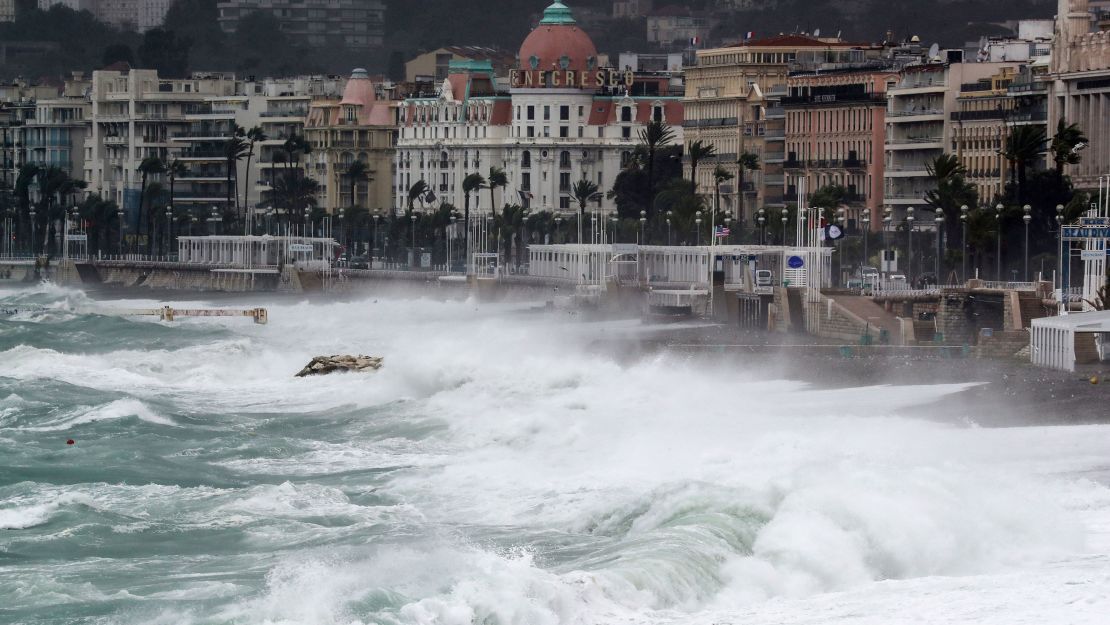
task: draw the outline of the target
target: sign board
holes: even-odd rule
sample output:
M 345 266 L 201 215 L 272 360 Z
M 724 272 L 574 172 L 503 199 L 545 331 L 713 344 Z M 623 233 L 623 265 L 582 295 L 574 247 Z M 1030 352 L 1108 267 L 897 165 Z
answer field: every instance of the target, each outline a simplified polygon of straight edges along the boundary
M 754 293 L 758 295 L 773 295 L 773 287 L 769 286 L 763 286 L 754 288 Z
M 790 256 L 787 261 L 788 266 L 793 269 L 799 269 L 804 267 L 805 263 L 804 259 L 799 256 Z
M 528 64 L 528 69 L 515 69 L 509 71 L 510 87 L 515 88 L 577 88 L 594 90 L 608 86 L 612 88 L 621 87 L 632 88 L 635 78 L 633 71 L 622 71 L 611 68 L 598 68 L 587 71 L 580 71 L 564 68 L 553 69 L 549 68 L 540 69 L 538 57 L 521 60 Z
M 1101 260 L 1106 257 L 1108 250 L 1081 250 L 1081 260 L 1086 261 L 1096 261 Z
M 1063 237 L 1073 239 L 1102 238 L 1110 238 L 1110 227 L 1102 226 L 1065 226 L 1063 229 Z
M 1102 217 L 1081 217 L 1078 223 L 1082 226 L 1110 226 L 1110 218 Z
M 423 268 L 430 268 L 432 263 L 432 254 L 429 252 L 421 252 L 420 266 Z
M 313 246 L 310 244 L 296 243 L 292 243 L 288 245 L 289 252 L 306 252 L 311 253 L 313 250 Z
M 68 240 L 74 242 L 82 242 L 87 241 L 87 234 L 69 234 L 67 237 Z

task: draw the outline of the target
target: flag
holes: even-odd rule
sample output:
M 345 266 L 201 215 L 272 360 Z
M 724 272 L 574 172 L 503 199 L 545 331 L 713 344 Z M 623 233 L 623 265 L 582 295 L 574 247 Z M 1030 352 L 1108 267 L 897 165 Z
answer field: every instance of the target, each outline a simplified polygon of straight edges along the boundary
M 717 226 L 715 236 L 720 238 L 723 237 L 728 237 L 730 234 L 730 229 L 726 227 L 722 226 Z
M 696 36 L 690 39 L 690 43 L 692 47 L 697 47 L 701 42 L 701 38 Z
M 428 203 L 432 203 L 436 201 L 436 196 L 433 191 L 429 189 L 428 193 L 424 197 L 424 201 Z
M 744 40 L 747 41 L 754 39 L 755 34 L 754 31 L 747 31 L 744 36 Z
M 530 208 L 530 201 L 534 196 L 529 192 L 522 190 L 518 190 L 517 193 L 521 200 L 522 207 L 527 209 Z

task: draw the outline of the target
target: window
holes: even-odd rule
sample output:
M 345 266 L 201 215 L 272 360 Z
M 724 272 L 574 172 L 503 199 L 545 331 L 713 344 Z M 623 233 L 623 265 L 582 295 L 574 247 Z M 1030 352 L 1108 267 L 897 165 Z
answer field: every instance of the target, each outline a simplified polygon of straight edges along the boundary
M 579 106 L 578 109 L 578 116 L 579 118 L 583 117 L 584 113 L 584 108 L 583 106 Z
M 582 138 L 583 137 L 584 129 L 581 125 L 577 128 L 577 132 L 578 138 Z
M 529 172 L 525 172 L 521 174 L 521 178 L 520 189 L 528 192 L 531 188 L 531 176 Z
M 571 168 L 571 159 L 569 151 L 562 151 L 560 154 L 559 164 L 561 168 Z
M 564 192 L 569 191 L 571 185 L 569 172 L 562 172 L 559 176 L 559 189 Z
M 631 156 L 632 156 L 630 151 L 622 151 L 620 161 L 622 169 L 629 166 L 631 162 Z
M 523 151 L 521 157 L 521 168 L 531 168 L 531 156 L 530 151 Z
M 626 106 L 621 108 L 621 122 L 632 122 L 632 107 Z
M 560 209 L 566 210 L 570 210 L 570 198 L 567 196 L 560 196 L 559 205 Z
M 560 126 L 559 131 L 559 137 L 564 138 L 568 138 L 569 136 L 569 128 L 566 126 Z
M 528 105 L 526 110 L 527 116 L 527 120 L 531 121 L 535 119 L 535 107 L 532 105 Z
M 564 106 L 560 106 L 560 121 L 569 121 L 570 115 L 570 107 L 566 105 L 562 105 Z
M 535 127 L 531 126 L 528 126 L 526 136 L 529 138 L 534 138 L 535 136 Z
M 551 135 L 551 127 L 549 126 L 544 126 L 543 129 L 543 136 L 546 137 L 550 137 Z
M 630 139 L 631 137 L 631 127 L 627 126 L 623 126 L 625 127 L 622 127 L 622 138 L 626 139 Z
M 550 120 L 550 106 L 545 105 L 543 108 L 543 119 L 546 121 Z
M 652 116 L 653 121 L 658 122 L 663 122 L 663 106 L 654 106 Z

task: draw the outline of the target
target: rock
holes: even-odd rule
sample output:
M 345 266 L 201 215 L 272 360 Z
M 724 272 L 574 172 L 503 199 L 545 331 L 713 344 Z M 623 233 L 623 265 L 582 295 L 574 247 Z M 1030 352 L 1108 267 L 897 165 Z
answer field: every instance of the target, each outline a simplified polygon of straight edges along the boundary
M 360 355 L 356 356 L 348 355 L 333 355 L 329 356 L 315 356 L 295 377 L 305 377 L 311 375 L 324 375 L 339 371 L 369 371 L 381 368 L 383 359 L 379 357 Z

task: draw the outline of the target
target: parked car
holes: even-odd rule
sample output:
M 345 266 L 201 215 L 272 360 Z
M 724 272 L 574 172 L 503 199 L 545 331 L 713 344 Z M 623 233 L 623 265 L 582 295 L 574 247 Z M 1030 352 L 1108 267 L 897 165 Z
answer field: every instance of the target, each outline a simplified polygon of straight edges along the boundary
M 351 258 L 349 262 L 349 267 L 352 269 L 369 269 L 369 261 L 367 257 L 363 256 L 356 256 Z
M 773 286 L 773 273 L 769 270 L 756 270 L 755 275 L 757 287 L 768 287 Z

